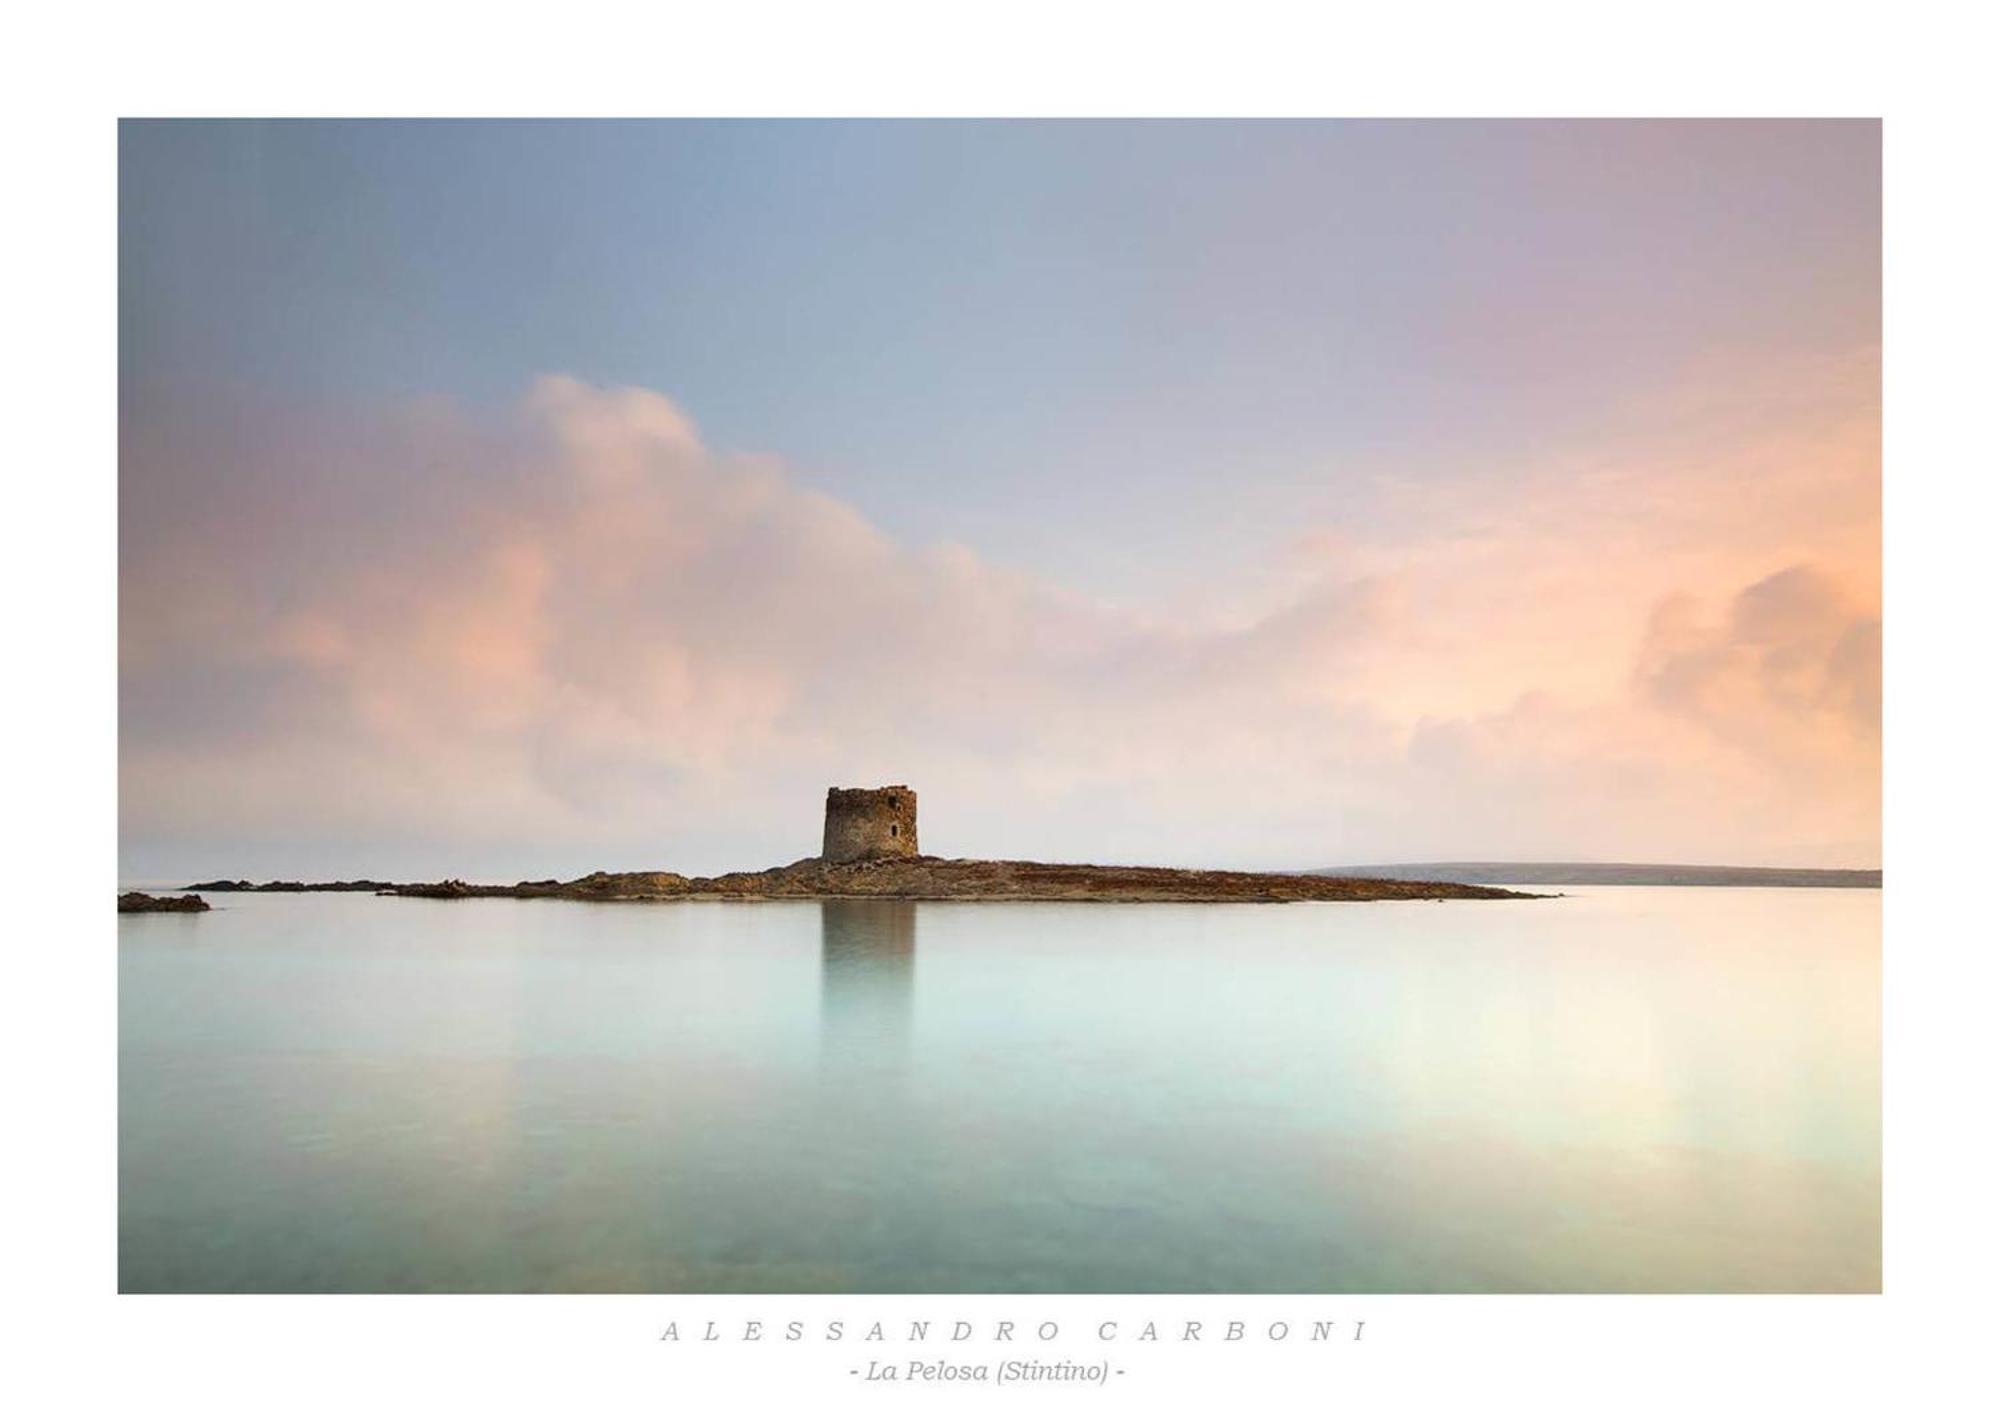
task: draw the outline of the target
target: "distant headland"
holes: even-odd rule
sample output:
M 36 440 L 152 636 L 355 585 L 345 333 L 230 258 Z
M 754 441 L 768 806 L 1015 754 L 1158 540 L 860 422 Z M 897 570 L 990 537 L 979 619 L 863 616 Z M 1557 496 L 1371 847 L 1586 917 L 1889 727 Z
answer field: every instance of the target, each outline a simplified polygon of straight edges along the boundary
M 1598 863 L 1440 862 L 1339 867 L 1312 870 L 1316 875 L 1382 879 L 1418 878 L 1471 883 L 1504 883 L 1543 886 L 1579 885 L 1798 888 L 1882 888 L 1882 869 L 1785 868 L 1726 865 Z
M 918 852 L 917 793 L 904 785 L 865 789 L 833 788 L 827 791 L 820 855 L 766 870 L 697 878 L 673 872 L 594 873 L 567 881 L 552 879 L 497 885 L 448 880 L 434 883 L 213 881 L 188 885 L 187 892 L 364 891 L 386 896 L 445 899 L 495 897 L 614 901 L 801 899 L 854 897 L 920 900 L 1013 900 L 1131 902 L 1267 902 L 1525 898 L 1534 895 L 1462 882 L 1122 866 L 939 858 Z

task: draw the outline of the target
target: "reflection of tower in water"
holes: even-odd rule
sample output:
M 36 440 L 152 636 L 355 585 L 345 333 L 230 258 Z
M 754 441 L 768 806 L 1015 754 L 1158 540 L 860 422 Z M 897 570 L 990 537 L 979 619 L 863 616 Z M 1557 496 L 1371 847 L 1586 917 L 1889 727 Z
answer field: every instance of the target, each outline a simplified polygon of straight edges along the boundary
M 913 999 L 916 903 L 892 899 L 826 899 L 821 901 L 821 957 L 822 1057 L 824 1066 L 852 1072 L 902 1068 L 906 1055 Z

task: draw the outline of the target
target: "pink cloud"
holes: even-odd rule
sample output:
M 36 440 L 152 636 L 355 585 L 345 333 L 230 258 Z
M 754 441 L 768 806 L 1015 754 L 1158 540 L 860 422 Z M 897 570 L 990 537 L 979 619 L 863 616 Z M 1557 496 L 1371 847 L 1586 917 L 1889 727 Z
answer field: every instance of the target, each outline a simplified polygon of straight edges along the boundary
M 1582 513 L 1611 545 L 1588 545 L 1535 494 L 1403 537 L 1394 553 L 1346 531 L 1308 533 L 1312 561 L 1282 604 L 1229 629 L 1133 615 L 989 563 L 965 546 L 907 547 L 770 461 L 708 450 L 685 413 L 659 394 L 547 378 L 500 423 L 429 408 L 395 427 L 323 437 L 294 430 L 221 447 L 129 448 L 121 620 L 123 830 L 128 841 L 298 839 L 300 871 L 336 870 L 368 840 L 396 839 L 416 872 L 484 859 L 497 875 L 560 870 L 559 861 L 706 868 L 776 862 L 811 850 L 816 793 L 828 783 L 906 780 L 925 792 L 926 840 L 948 852 L 1308 865 L 1404 856 L 1635 856 L 1721 861 L 1872 861 L 1879 807 L 1879 624 L 1869 584 L 1839 566 L 1738 574 L 1766 545 L 1714 562 L 1673 551 L 1661 571 L 1629 534 L 1632 495 L 1601 487 Z M 142 478 L 176 456 L 190 464 L 171 501 L 147 496 Z M 1695 596 L 1661 593 L 1658 581 L 1699 572 Z

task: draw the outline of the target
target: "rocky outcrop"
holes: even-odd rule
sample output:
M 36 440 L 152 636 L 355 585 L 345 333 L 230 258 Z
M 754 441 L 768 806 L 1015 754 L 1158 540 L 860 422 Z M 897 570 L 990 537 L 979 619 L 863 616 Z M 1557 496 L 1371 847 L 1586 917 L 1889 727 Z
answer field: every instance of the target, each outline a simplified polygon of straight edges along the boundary
M 169 912 L 198 913 L 210 910 L 209 904 L 201 897 L 190 894 L 178 896 L 157 896 L 134 890 L 118 895 L 118 913 Z
M 383 895 L 441 899 L 492 897 L 602 901 L 728 900 L 842 898 L 892 898 L 922 900 L 992 900 L 1204 902 L 1260 902 L 1523 898 L 1531 895 L 1492 887 L 1457 883 L 1143 867 L 946 859 L 921 856 L 832 863 L 814 857 L 769 870 L 692 878 L 671 872 L 595 873 L 567 882 L 549 880 L 503 885 L 469 884 L 458 880 L 386 887 Z
M 457 879 L 418 884 L 384 884 L 377 887 L 378 895 L 440 899 L 485 897 L 542 898 L 566 898 L 574 900 L 628 900 L 683 896 L 689 892 L 690 880 L 676 873 L 654 872 L 615 874 L 597 872 L 566 882 L 550 879 L 506 885 L 468 883 Z
M 1526 897 L 1533 895 L 1464 882 L 1123 866 L 950 859 L 921 855 L 916 852 L 916 793 L 905 785 L 862 789 L 830 788 L 826 795 L 822 855 L 763 871 L 694 878 L 671 872 L 593 873 L 566 882 L 550 879 L 506 885 L 468 883 L 458 879 L 416 884 L 215 881 L 189 890 L 220 891 L 372 891 L 379 895 L 441 900 L 493 897 L 598 901 L 657 901 L 681 899 L 840 898 L 1091 901 L 1264 902 Z
M 183 890 L 190 892 L 270 892 L 291 893 L 314 892 L 380 892 L 398 885 L 386 882 L 364 879 L 360 880 L 316 882 L 282 881 L 255 883 L 246 880 L 218 880 L 187 885 Z

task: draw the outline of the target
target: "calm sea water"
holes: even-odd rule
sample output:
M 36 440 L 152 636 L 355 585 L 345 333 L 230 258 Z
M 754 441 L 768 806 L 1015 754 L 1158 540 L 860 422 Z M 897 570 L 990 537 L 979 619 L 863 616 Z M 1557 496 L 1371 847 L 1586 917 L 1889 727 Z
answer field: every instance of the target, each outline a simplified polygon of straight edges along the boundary
M 126 1291 L 1868 1291 L 1880 1288 L 1879 892 L 1601 887 L 1553 901 L 1218 906 L 841 902 L 633 905 L 381 899 L 366 895 L 216 896 L 211 914 L 120 917 L 120 1261 Z

